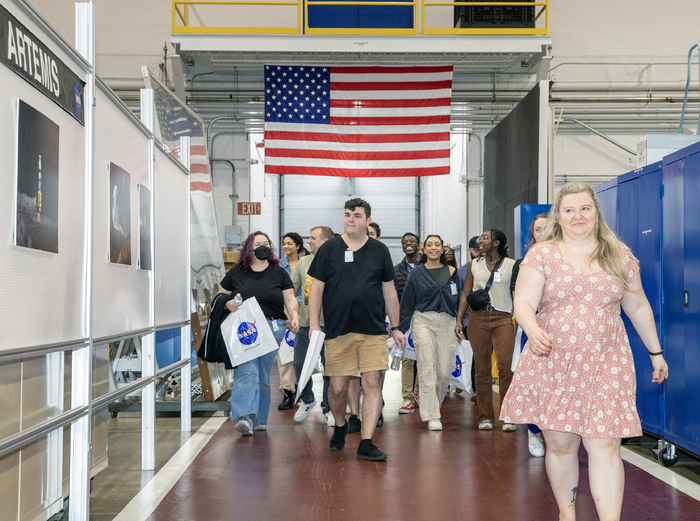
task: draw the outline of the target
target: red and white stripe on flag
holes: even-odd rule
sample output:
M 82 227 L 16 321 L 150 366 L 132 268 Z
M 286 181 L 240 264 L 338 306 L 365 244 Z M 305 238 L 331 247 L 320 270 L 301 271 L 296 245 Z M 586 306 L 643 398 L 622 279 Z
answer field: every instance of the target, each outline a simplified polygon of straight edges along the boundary
M 453 66 L 379 67 L 332 67 L 265 65 L 265 173 L 364 177 L 419 176 L 449 174 L 450 162 L 450 107 Z

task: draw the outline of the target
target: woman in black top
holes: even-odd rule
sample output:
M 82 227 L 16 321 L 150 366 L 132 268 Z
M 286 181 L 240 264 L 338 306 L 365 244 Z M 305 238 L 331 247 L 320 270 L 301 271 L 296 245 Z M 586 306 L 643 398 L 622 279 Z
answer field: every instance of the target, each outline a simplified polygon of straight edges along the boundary
M 431 235 L 426 238 L 424 245 L 425 253 L 421 258 L 421 263 L 409 274 L 400 304 L 400 330 L 405 333 L 410 328 L 416 354 L 419 383 L 421 391 L 420 412 L 422 420 L 427 421 L 429 430 L 442 430 L 440 408 L 448 387 L 451 374 L 455 370 L 456 338 L 454 331 L 454 323 L 458 308 L 458 276 L 455 268 L 446 264 L 442 238 L 436 235 Z
M 281 342 L 285 333 L 285 306 L 290 319 L 290 330 L 297 334 L 299 326 L 298 306 L 290 276 L 279 266 L 279 262 L 271 248 L 269 237 L 265 233 L 258 231 L 248 236 L 241 249 L 239 261 L 234 265 L 221 282 L 222 292 L 234 295 L 240 293 L 244 301 L 254 296 L 266 317 L 277 342 Z M 276 350 L 234 368 L 234 379 L 231 394 L 231 418 L 236 424 L 236 429 L 244 436 L 251 436 L 254 430 L 262 431 L 266 429 L 271 400 L 270 389 L 270 370 L 277 354 Z M 239 309 L 230 299 L 225 306 L 233 313 Z

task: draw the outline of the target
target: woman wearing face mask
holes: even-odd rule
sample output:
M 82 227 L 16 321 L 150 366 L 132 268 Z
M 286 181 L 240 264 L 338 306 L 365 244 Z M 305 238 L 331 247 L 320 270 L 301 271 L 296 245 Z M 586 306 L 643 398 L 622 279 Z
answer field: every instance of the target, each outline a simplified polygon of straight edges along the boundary
M 279 264 L 279 260 L 275 256 L 268 236 L 264 232 L 258 231 L 249 235 L 242 247 L 239 260 L 231 269 L 221 282 L 221 292 L 235 295 L 239 292 L 244 300 L 255 297 L 266 317 L 277 342 L 281 342 L 285 333 L 285 307 L 290 318 L 290 330 L 297 334 L 299 326 L 298 306 L 290 276 Z M 234 379 L 231 394 L 231 418 L 236 424 L 236 429 L 244 436 L 251 436 L 253 432 L 266 430 L 271 400 L 270 387 L 270 370 L 277 354 L 276 350 L 234 368 Z M 235 313 L 238 308 L 231 300 L 226 303 L 227 310 Z
M 425 254 L 421 257 L 419 265 L 409 273 L 403 293 L 400 306 L 400 330 L 405 333 L 411 328 L 416 353 L 419 382 L 421 393 L 420 413 L 423 421 L 428 421 L 428 430 L 442 430 L 440 408 L 444 399 L 455 364 L 456 342 L 454 327 L 458 305 L 458 277 L 457 270 L 446 263 L 442 239 L 436 235 L 429 235 L 424 242 Z
M 534 424 L 528 424 L 528 448 L 532 456 L 537 457 L 543 457 L 545 453 L 541 432 L 538 426 Z M 524 252 L 526 252 L 535 244 L 539 241 L 548 223 L 549 217 L 549 213 L 543 213 L 536 216 L 533 220 L 530 226 L 530 235 L 531 239 Z M 518 324 L 516 334 L 516 348 L 522 351 L 527 340 L 527 336 Z M 514 294 L 519 268 L 523 258 L 516 260 L 513 268 L 511 280 L 511 294 Z

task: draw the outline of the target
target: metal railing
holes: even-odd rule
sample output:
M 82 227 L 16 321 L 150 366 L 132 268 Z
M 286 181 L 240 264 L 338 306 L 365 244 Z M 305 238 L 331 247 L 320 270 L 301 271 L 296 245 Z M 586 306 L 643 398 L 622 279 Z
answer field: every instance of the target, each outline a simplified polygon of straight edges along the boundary
M 199 34 L 300 34 L 302 29 L 301 17 L 302 9 L 302 0 L 282 1 L 224 0 L 172 0 L 172 33 Z M 279 6 L 296 7 L 297 15 L 297 27 L 249 27 L 211 26 L 194 26 L 190 25 L 189 7 L 198 5 L 223 6 Z
M 259 1 L 249 0 L 172 0 L 172 32 L 182 34 L 303 34 L 326 35 L 517 35 L 549 35 L 549 0 L 530 2 L 520 1 L 506 2 L 486 1 L 482 2 L 413 0 L 407 1 L 370 1 L 362 0 L 348 1 L 326 0 Z M 413 12 L 413 22 L 411 27 L 399 28 L 347 28 L 309 26 L 309 9 L 318 6 L 359 7 L 410 7 Z M 492 23 L 493 27 L 426 27 L 426 13 L 435 13 L 434 7 L 449 7 L 456 8 L 460 7 L 485 8 L 501 9 L 506 8 L 531 8 L 538 11 L 534 16 L 534 27 L 499 27 L 497 21 Z M 189 9 L 196 6 L 262 6 L 284 6 L 296 8 L 296 27 L 252 27 L 208 26 L 202 14 Z M 192 23 L 193 16 L 197 16 L 197 25 Z M 261 18 L 248 12 L 255 19 Z
M 422 34 L 427 35 L 549 35 L 549 0 L 538 2 L 467 2 L 463 1 L 445 2 L 428 2 L 424 0 L 422 3 Z M 450 6 L 459 7 L 490 7 L 494 8 L 521 7 L 541 8 L 534 17 L 535 27 L 527 28 L 504 27 L 478 28 L 472 28 L 468 27 L 460 28 L 432 28 L 426 27 L 426 7 L 444 7 Z M 536 23 L 544 13 L 545 17 L 543 27 L 536 27 Z

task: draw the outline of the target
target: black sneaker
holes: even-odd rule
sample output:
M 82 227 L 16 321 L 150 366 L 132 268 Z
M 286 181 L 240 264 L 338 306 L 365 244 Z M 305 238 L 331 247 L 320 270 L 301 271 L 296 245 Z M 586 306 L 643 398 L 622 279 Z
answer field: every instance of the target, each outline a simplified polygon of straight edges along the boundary
M 383 452 L 368 440 L 368 443 L 362 443 L 366 441 L 363 439 L 358 448 L 357 453 L 357 458 L 366 460 L 375 461 L 383 461 L 387 460 L 387 454 Z
M 357 415 L 351 415 L 347 423 L 349 424 L 349 428 L 348 433 L 353 433 L 360 432 L 362 427 L 362 423 L 360 419 L 359 419 Z
M 344 425 L 340 427 L 334 425 L 334 431 L 330 441 L 330 451 L 339 451 L 344 449 L 345 442 L 345 438 L 348 432 L 348 422 L 346 421 Z
M 380 413 L 380 416 L 377 422 L 376 427 L 376 428 L 380 428 L 383 426 L 384 422 L 384 420 L 383 413 Z

